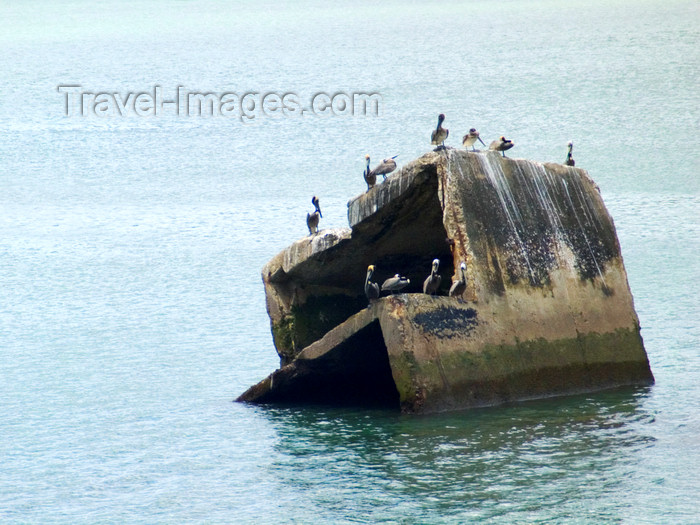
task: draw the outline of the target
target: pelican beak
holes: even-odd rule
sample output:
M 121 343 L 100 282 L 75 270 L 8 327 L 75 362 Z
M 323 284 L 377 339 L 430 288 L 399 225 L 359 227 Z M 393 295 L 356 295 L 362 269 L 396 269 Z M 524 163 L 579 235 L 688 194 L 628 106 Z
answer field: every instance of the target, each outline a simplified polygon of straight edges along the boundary
M 482 144 L 482 145 L 486 146 L 482 139 L 479 137 L 481 136 L 477 137 L 478 139 Z
M 394 155 L 396 156 L 391 157 L 391 159 L 394 159 L 398 157 L 398 155 Z

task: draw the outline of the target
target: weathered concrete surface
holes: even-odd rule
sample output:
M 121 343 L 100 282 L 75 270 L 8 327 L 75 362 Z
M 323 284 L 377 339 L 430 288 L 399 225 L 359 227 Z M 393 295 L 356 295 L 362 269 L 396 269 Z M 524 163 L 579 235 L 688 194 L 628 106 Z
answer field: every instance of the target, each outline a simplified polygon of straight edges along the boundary
M 351 235 L 351 229 L 323 230 L 316 235 L 306 237 L 294 243 L 276 256 L 263 267 L 262 275 L 265 286 L 267 311 L 270 317 L 274 342 L 282 364 L 290 363 L 302 349 L 364 306 L 367 302 L 351 292 L 347 284 L 338 281 L 338 270 L 334 273 L 330 261 L 342 259 L 343 247 L 347 245 Z M 331 275 L 336 279 L 329 279 Z
M 387 350 L 383 343 L 382 333 L 377 315 L 377 309 L 381 307 L 381 300 L 371 308 L 365 308 L 327 333 L 323 338 L 315 342 L 300 352 L 294 361 L 279 369 L 240 396 L 237 401 L 250 401 L 262 403 L 298 403 L 309 402 L 358 403 L 369 405 L 399 406 L 399 397 L 393 381 Z
M 491 405 L 510 401 L 587 391 L 647 382 L 649 372 L 645 357 L 640 356 L 641 340 L 637 331 L 621 329 L 611 333 L 574 334 L 551 341 L 543 337 L 522 341 L 508 333 L 510 327 L 495 322 L 487 307 L 484 316 L 478 303 L 461 303 L 447 297 L 433 297 L 422 294 L 401 294 L 383 298 L 348 319 L 302 351 L 293 362 L 276 371 L 240 396 L 238 400 L 265 403 L 313 402 L 326 403 L 357 403 L 395 407 L 407 413 L 422 413 Z
M 379 269 L 376 278 L 380 282 L 400 271 L 412 280 L 412 286 L 406 290 L 418 292 L 434 257 L 444 259 L 441 271 L 444 283 L 448 283 L 453 273 L 452 259 L 442 222 L 442 211 L 437 193 L 438 185 L 435 161 L 440 157 L 426 156 L 410 164 L 364 195 L 373 197 L 366 204 L 373 212 L 372 219 L 353 226 L 352 230 L 321 230 L 318 235 L 305 237 L 284 250 L 265 265 L 262 274 L 275 345 L 282 365 L 290 363 L 299 352 L 338 324 L 367 305 L 363 287 L 367 266 L 373 264 Z
M 496 152 L 447 151 L 425 154 L 368 192 L 348 202 L 351 230 L 325 231 L 297 242 L 265 265 L 263 278 L 276 347 L 284 367 L 270 377 L 270 389 L 257 384 L 244 400 L 302 399 L 325 370 L 337 385 L 356 385 L 369 358 L 358 359 L 353 350 L 358 344 L 387 355 L 399 404 L 405 412 L 436 411 L 629 384 L 653 383 L 614 227 L 595 183 L 579 168 L 502 157 Z M 417 295 L 435 257 L 441 260 L 443 296 L 461 260 L 467 263 L 468 284 L 464 304 L 452 298 Z M 362 287 L 368 264 L 375 264 L 377 282 L 398 272 L 409 277 L 412 283 L 406 294 L 383 299 L 367 310 Z M 320 367 L 332 355 L 340 356 L 344 367 L 359 359 L 352 379 Z M 319 363 L 310 364 L 320 347 Z M 387 391 L 383 372 L 380 390 Z
M 552 340 L 547 325 L 541 324 L 529 331 L 529 339 L 520 339 L 511 326 L 504 324 L 488 305 L 458 303 L 447 297 L 433 298 L 418 294 L 390 298 L 391 306 L 379 317 L 402 412 L 430 412 L 498 404 L 509 401 L 594 390 L 649 381 L 649 370 L 638 333 L 634 328 L 617 330 L 609 333 L 570 333 Z

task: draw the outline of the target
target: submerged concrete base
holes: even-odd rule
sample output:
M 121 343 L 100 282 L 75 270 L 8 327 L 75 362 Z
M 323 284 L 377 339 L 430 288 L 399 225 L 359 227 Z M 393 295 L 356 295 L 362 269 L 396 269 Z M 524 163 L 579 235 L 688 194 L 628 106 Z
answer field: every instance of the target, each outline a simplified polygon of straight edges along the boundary
M 240 396 L 237 401 L 268 403 L 293 402 L 349 403 L 395 407 L 405 413 L 433 412 L 499 404 L 510 401 L 597 390 L 624 385 L 650 384 L 653 379 L 638 331 L 635 326 L 604 333 L 570 333 L 571 337 L 552 341 L 543 336 L 522 341 L 515 333 L 508 334 L 494 323 L 488 307 L 479 310 L 478 304 L 460 302 L 453 298 L 428 296 L 423 294 L 401 294 L 380 299 L 370 307 L 359 312 L 301 351 L 293 362 L 281 368 Z

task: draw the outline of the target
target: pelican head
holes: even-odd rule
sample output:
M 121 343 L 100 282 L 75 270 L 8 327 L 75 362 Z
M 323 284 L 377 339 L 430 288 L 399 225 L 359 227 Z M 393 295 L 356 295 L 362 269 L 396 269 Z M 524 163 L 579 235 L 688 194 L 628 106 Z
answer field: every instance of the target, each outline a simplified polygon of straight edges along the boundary
M 314 206 L 316 211 L 318 212 L 320 217 L 322 217 L 322 212 L 321 214 L 319 199 L 315 196 L 313 196 L 311 201 Z
M 460 269 L 464 271 L 465 269 L 466 271 L 466 265 L 463 261 L 460 265 Z
M 575 162 L 573 158 L 572 152 L 573 146 L 573 141 L 569 141 L 568 144 L 568 151 L 566 159 L 564 163 L 565 165 L 570 166 L 575 166 Z
M 437 258 L 432 261 L 432 264 L 434 271 L 437 271 L 439 267 L 439 263 L 441 262 Z
M 506 140 L 504 136 L 501 136 L 500 139 L 502 142 L 506 142 Z
M 375 270 L 375 266 L 373 265 L 369 265 L 367 269 L 367 271 L 371 276 Z
M 438 125 L 442 124 L 442 123 L 445 119 L 445 115 L 441 113 L 438 118 Z
M 470 128 L 469 132 L 471 133 L 475 133 L 477 130 L 474 128 Z

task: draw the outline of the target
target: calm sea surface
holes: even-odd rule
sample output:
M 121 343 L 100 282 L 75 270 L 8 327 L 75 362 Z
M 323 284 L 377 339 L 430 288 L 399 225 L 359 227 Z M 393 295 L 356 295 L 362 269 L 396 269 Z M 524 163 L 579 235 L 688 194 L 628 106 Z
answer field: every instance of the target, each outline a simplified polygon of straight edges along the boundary
M 700 4 L 694 0 L 433 2 L 299 2 L 293 7 L 271 2 L 175 1 L 44 1 L 0 3 L 0 523 L 675 523 L 700 523 L 700 217 L 699 148 Z M 304 219 L 313 194 L 320 196 L 324 227 L 346 226 L 346 202 L 365 188 L 361 175 L 366 152 L 376 159 L 397 154 L 401 165 L 429 150 L 428 138 L 439 112 L 446 112 L 451 146 L 473 125 L 488 142 L 503 134 L 516 142 L 511 156 L 563 162 L 567 140 L 574 139 L 574 159 L 595 178 L 616 224 L 648 355 L 657 381 L 654 386 L 425 417 L 408 417 L 384 411 L 254 407 L 231 403 L 236 396 L 277 367 L 259 273 L 266 260 L 307 232 Z M 161 88 L 165 99 L 175 98 L 178 85 L 191 91 L 296 93 L 304 105 L 315 92 L 378 92 L 383 96 L 380 117 L 258 117 L 246 123 L 227 117 L 146 116 L 66 116 L 60 85 L 80 85 L 83 92 L 129 94 Z

